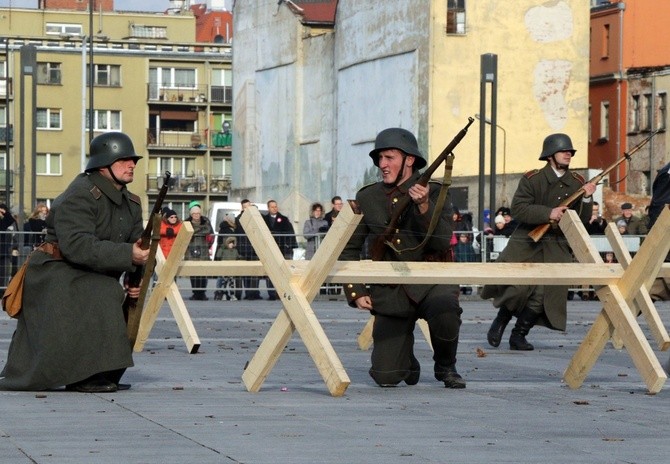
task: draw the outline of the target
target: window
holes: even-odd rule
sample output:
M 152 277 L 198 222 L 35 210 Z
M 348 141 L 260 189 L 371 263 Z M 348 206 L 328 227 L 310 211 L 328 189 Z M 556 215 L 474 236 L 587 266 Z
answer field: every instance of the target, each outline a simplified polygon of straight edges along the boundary
M 37 84 L 47 84 L 54 85 L 61 84 L 61 63 L 55 63 L 47 62 L 45 63 L 37 63 L 36 70 L 37 70 L 36 79 Z
M 121 131 L 121 115 L 120 111 L 110 110 L 94 110 L 94 130 L 99 131 Z M 88 120 L 87 122 L 87 127 L 89 127 Z
M 61 164 L 62 155 L 59 153 L 37 153 L 36 158 L 36 174 L 39 175 L 53 176 L 62 174 L 62 162 Z
M 61 109 L 45 108 L 37 108 L 37 129 L 61 129 L 62 113 Z
M 650 131 L 653 119 L 653 113 L 652 94 L 645 94 L 642 99 L 641 118 L 641 129 L 644 131 Z
M 602 32 L 601 55 L 601 59 L 605 60 L 609 58 L 610 50 L 609 52 L 610 46 L 610 24 L 604 24 Z
M 0 96 L 4 97 L 7 93 L 7 75 L 6 71 L 7 65 L 6 61 L 2 61 L 0 67 Z
M 197 81 L 197 74 L 195 69 L 189 68 L 163 68 L 159 67 L 150 69 L 150 83 L 158 83 L 160 88 L 184 88 L 195 89 Z
M 667 117 L 667 93 L 658 93 L 658 118 L 656 122 L 656 129 L 661 130 L 665 130 L 667 123 L 666 119 Z
M 153 26 L 130 24 L 130 36 L 134 38 L 144 38 L 159 39 L 163 39 L 167 38 L 167 27 Z
M 212 76 L 211 101 L 215 102 L 232 103 L 232 69 L 214 69 L 212 72 Z
M 231 176 L 232 172 L 232 160 L 227 158 L 213 158 L 212 161 L 212 173 L 211 171 L 212 178 L 222 178 L 227 176 Z
M 630 132 L 633 133 L 639 132 L 640 128 L 640 100 L 639 95 L 633 95 L 631 104 L 630 113 Z
M 154 172 L 157 176 L 163 176 L 166 171 L 170 171 L 173 177 L 177 180 L 181 177 L 194 176 L 195 170 L 195 158 L 183 157 L 159 157 L 150 159 L 150 172 Z
M 94 85 L 100 86 L 120 87 L 120 65 L 110 65 L 94 64 Z M 90 85 L 90 69 L 87 65 L 87 85 Z
M 599 141 L 605 141 L 609 140 L 609 103 L 610 102 L 606 101 L 601 102 L 600 127 L 600 134 Z
M 2 151 L 0 151 L 0 170 L 6 171 L 5 170 L 7 169 L 6 162 L 7 157 L 6 156 L 6 152 Z
M 465 0 L 447 0 L 447 19 L 446 34 L 465 34 Z
M 45 33 L 46 35 L 67 36 L 81 36 L 83 28 L 81 24 L 54 23 L 46 23 Z

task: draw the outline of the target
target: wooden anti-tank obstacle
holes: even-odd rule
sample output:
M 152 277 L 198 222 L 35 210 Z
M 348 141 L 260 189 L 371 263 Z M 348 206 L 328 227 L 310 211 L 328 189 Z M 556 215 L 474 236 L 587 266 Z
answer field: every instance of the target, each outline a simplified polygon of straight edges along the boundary
M 223 262 L 179 261 L 188 242 L 187 237 L 182 251 L 176 249 L 165 262 L 159 261 L 157 272 L 159 279 L 142 318 L 136 351 L 140 350 L 147 338 L 159 307 L 166 296 L 174 313 L 178 309 L 180 330 L 192 339 L 195 333 L 186 322 L 191 320 L 175 286 L 163 284 L 176 275 L 187 276 L 191 275 L 270 276 L 284 305 L 241 377 L 249 391 L 258 391 L 274 366 L 294 331 L 298 331 L 332 396 L 342 396 L 349 384 L 349 379 L 310 305 L 322 283 L 415 284 L 419 283 L 483 285 L 488 284 L 593 285 L 603 305 L 603 309 L 563 375 L 569 387 L 579 388 L 610 337 L 621 340 L 651 393 L 660 391 L 667 377 L 639 326 L 635 317 L 639 311 L 643 313 L 661 349 L 668 349 L 670 339 L 648 295 L 648 284 L 656 275 L 670 276 L 670 267 L 661 264 L 670 246 L 670 210 L 666 207 L 633 260 L 623 264 L 604 264 L 577 215 L 569 210 L 560 223 L 580 263 L 434 263 L 412 262 L 341 262 L 335 261 L 361 218 L 348 204 L 340 214 L 311 261 L 288 261 L 284 259 L 259 212 L 253 209 L 242 215 L 242 224 L 261 261 L 227 261 Z M 613 246 L 617 243 L 615 233 L 609 232 L 612 236 Z M 175 246 L 182 240 L 179 236 Z

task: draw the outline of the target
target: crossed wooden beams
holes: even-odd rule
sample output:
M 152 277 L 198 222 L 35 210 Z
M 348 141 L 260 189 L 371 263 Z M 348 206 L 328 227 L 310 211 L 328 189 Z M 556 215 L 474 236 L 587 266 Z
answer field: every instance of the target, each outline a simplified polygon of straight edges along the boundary
M 579 388 L 609 339 L 626 348 L 651 393 L 659 392 L 667 377 L 636 320 L 636 314 L 643 314 L 661 350 L 670 347 L 670 339 L 649 297 L 648 288 L 661 269 L 663 260 L 670 248 L 670 210 L 666 208 L 632 260 L 627 254 L 621 238 L 613 228 L 607 231 L 621 264 L 604 264 L 577 215 L 569 210 L 560 223 L 580 263 L 435 263 L 413 262 L 336 262 L 337 258 L 362 217 L 347 204 L 340 214 L 311 261 L 285 261 L 259 212 L 253 209 L 247 210 L 240 220 L 261 262 L 242 261 L 224 262 L 180 261 L 190 238 L 188 229 L 182 228 L 168 260 L 158 260 L 157 274 L 159 278 L 143 315 L 135 351 L 141 351 L 163 300 L 167 297 L 191 353 L 200 345 L 174 281 L 174 275 L 191 275 L 270 276 L 284 305 L 241 377 L 249 391 L 258 392 L 296 329 L 332 395 L 341 396 L 351 382 L 310 305 L 323 282 L 337 283 L 436 284 L 485 284 L 591 285 L 595 287 L 603 308 L 563 375 L 566 382 L 572 388 Z M 668 268 L 664 266 L 663 276 L 670 276 Z

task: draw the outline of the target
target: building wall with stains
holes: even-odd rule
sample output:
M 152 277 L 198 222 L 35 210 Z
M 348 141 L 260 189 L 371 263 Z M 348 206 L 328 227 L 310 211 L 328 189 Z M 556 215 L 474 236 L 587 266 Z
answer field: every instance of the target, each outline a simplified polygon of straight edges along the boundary
M 302 25 L 300 15 L 276 0 L 234 3 L 235 43 L 233 54 L 234 119 L 233 190 L 258 202 L 274 196 L 292 219 L 305 220 L 310 201 L 327 202 L 335 193 L 350 199 L 360 187 L 379 178 L 368 156 L 378 132 L 387 127 L 405 127 L 416 134 L 425 157 L 431 161 L 479 109 L 480 55 L 487 53 L 498 54 L 497 122 L 499 126 L 497 149 L 499 187 L 510 182 L 506 193 L 511 199 L 519 174 L 543 164 L 538 159 L 543 138 L 554 132 L 568 132 L 578 150 L 573 165 L 585 168 L 588 107 L 589 4 L 581 0 L 517 1 L 476 0 L 466 2 L 465 34 L 447 34 L 447 0 L 387 0 L 339 0 L 334 30 L 318 31 Z M 466 209 L 472 210 L 478 202 L 477 182 L 479 143 L 478 124 L 474 124 L 457 150 L 453 186 L 468 191 Z

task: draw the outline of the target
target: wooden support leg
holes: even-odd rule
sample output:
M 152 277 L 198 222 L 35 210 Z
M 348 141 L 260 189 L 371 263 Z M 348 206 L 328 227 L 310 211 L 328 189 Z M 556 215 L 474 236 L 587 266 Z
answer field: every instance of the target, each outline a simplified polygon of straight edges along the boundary
M 665 237 L 669 222 L 662 231 L 650 234 L 616 285 L 608 285 L 597 290 L 597 294 L 604 307 L 565 372 L 564 379 L 573 388 L 579 387 L 615 329 L 617 330 L 636 367 L 640 373 L 650 392 L 659 392 L 667 377 L 635 319 L 635 315 L 628 305 L 640 291 L 649 275 L 657 275 L 670 244 L 659 244 Z M 568 211 L 560 225 L 580 262 L 602 262 L 601 258 L 590 241 L 582 224 L 574 211 Z M 670 221 L 670 212 L 666 209 L 658 220 Z
M 343 395 L 350 382 L 343 367 L 310 306 L 310 302 L 315 296 L 354 229 L 360 220 L 360 215 L 356 215 L 351 208 L 347 207 L 341 212 L 305 271 L 300 277 L 294 274 L 285 262 L 278 248 L 266 245 L 275 242 L 259 213 L 253 210 L 242 216 L 242 224 L 268 275 L 273 282 L 285 308 L 278 316 L 255 354 L 246 367 L 242 377 L 248 391 L 258 391 L 291 337 L 294 330 L 298 331 L 328 388 L 333 397 Z
M 176 239 L 167 261 L 159 248 L 156 257 L 156 269 L 157 281 L 143 312 L 134 349 L 135 353 L 142 351 L 162 305 L 166 298 L 172 311 L 182 336 L 187 346 L 189 353 L 195 353 L 199 348 L 200 342 L 187 309 L 176 284 L 174 280 L 193 233 L 192 225 L 188 222 L 184 222 Z
M 642 313 L 659 347 L 662 351 L 666 351 L 670 346 L 670 337 L 651 299 L 649 292 L 654 281 L 654 276 L 648 276 L 639 292 L 635 296 L 632 306 L 635 316 Z M 622 237 L 618 232 L 615 225 L 610 223 L 606 231 L 606 235 L 617 259 L 624 269 L 627 269 L 632 260 L 631 256 L 623 241 Z M 612 335 L 612 343 L 615 348 L 620 349 L 624 346 L 616 331 Z

